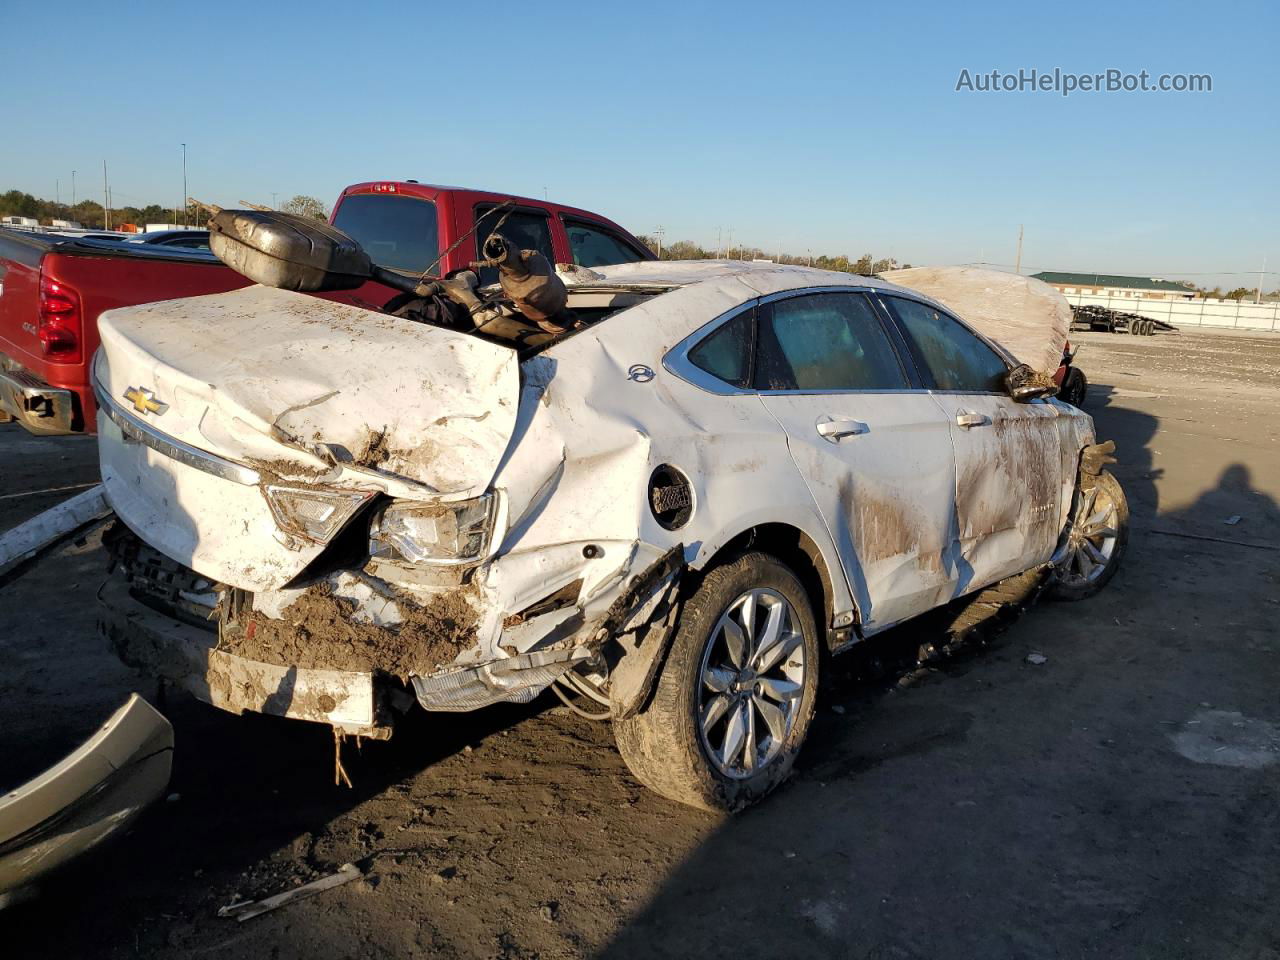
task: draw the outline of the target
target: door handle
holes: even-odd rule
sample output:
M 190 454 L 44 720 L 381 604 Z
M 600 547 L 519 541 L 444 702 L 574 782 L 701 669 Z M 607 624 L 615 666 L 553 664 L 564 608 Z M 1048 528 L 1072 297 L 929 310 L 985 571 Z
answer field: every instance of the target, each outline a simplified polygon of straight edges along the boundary
M 992 422 L 991 418 L 982 414 L 962 411 L 956 414 L 955 421 L 957 425 L 966 429 L 984 426 L 989 426 Z
M 831 442 L 835 443 L 851 437 L 869 432 L 869 426 L 865 423 L 848 419 L 835 420 L 827 419 L 817 423 L 816 428 L 819 435 Z

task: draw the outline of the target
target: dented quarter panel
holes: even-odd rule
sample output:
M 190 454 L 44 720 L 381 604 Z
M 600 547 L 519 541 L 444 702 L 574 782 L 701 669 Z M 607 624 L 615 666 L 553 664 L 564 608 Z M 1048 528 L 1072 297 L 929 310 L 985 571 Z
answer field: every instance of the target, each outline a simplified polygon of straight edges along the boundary
M 550 555 L 567 559 L 567 564 L 553 564 L 557 578 L 539 578 L 536 592 L 522 587 L 521 601 L 579 576 L 598 577 L 592 570 L 616 571 L 619 585 L 672 545 L 685 543 L 685 559 L 694 569 L 705 565 L 730 539 L 760 523 L 788 523 L 817 543 L 839 589 L 833 605 L 838 613 L 853 610 L 852 597 L 836 572 L 840 563 L 821 517 L 787 451 L 785 433 L 756 397 L 714 397 L 662 369 L 665 353 L 698 326 L 760 292 L 729 276 L 717 283 L 680 288 L 561 343 L 526 363 L 526 380 L 542 384 L 535 393 L 527 385 L 519 420 L 527 423 L 522 442 L 513 449 L 494 483 L 507 491 L 513 522 L 493 563 L 493 583 L 526 581 L 516 568 L 543 570 Z M 671 464 L 690 478 L 695 506 L 686 526 L 670 532 L 652 516 L 647 500 L 649 476 L 659 464 Z M 643 547 L 619 569 L 616 545 L 634 541 Z M 652 381 L 630 379 L 629 370 L 638 363 L 655 372 Z M 582 546 L 601 545 L 601 557 L 584 558 Z

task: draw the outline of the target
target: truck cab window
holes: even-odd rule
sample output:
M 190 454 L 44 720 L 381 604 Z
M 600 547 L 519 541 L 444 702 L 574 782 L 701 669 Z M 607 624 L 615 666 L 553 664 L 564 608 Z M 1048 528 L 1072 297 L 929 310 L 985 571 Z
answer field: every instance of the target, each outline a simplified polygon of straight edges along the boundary
M 602 228 L 579 221 L 571 221 L 566 220 L 565 224 L 574 263 L 580 266 L 591 267 L 636 262 L 643 259 L 641 254 Z
M 371 194 L 349 195 L 342 198 L 332 224 L 356 240 L 376 264 L 389 269 L 409 273 L 420 273 L 437 257 L 439 244 L 436 205 L 429 200 L 398 194 Z

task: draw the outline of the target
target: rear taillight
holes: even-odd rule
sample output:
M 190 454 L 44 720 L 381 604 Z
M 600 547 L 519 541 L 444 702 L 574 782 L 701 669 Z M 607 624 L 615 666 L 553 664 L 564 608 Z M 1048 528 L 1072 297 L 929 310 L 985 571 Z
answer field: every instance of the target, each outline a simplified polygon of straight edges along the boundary
M 82 357 L 81 339 L 82 315 L 79 293 L 65 285 L 42 275 L 40 282 L 38 335 L 45 358 L 52 362 L 69 363 L 79 363 Z

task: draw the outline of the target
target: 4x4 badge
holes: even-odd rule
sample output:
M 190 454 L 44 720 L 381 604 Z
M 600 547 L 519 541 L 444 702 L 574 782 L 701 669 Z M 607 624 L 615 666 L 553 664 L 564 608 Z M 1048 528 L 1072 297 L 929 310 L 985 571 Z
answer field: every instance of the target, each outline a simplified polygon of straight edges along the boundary
M 153 413 L 159 416 L 164 414 L 170 406 L 156 399 L 154 392 L 145 388 L 130 386 L 123 394 L 124 398 L 132 403 L 134 410 L 144 415 Z

